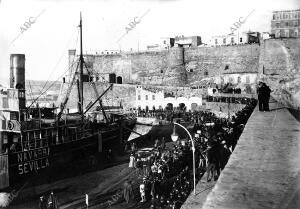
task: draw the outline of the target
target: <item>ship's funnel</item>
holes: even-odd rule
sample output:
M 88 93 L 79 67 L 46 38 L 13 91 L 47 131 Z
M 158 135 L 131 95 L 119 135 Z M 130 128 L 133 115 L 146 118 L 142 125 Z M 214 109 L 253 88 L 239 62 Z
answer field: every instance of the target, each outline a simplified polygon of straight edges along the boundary
M 11 54 L 10 57 L 10 88 L 23 89 L 25 89 L 25 54 Z

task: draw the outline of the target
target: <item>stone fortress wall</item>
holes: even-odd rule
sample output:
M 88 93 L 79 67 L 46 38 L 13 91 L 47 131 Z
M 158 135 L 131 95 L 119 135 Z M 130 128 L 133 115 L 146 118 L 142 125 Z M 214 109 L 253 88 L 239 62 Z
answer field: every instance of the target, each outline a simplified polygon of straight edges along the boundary
M 234 46 L 210 47 L 172 48 L 168 50 L 154 51 L 150 51 L 135 53 L 130 53 L 95 55 L 86 55 L 85 58 L 97 76 L 103 76 L 107 78 L 107 74 L 114 73 L 122 78 L 124 83 L 144 84 L 174 86 L 184 86 L 189 85 L 206 77 L 211 77 L 219 75 L 223 73 L 258 73 L 259 48 L 259 44 L 250 44 L 252 45 Z
M 275 99 L 286 106 L 295 109 L 300 109 L 300 38 L 294 38 L 292 39 L 275 39 L 266 40 L 262 45 L 261 49 L 260 68 L 261 80 L 265 81 L 270 86 L 273 91 L 272 94 Z
M 107 81 L 109 73 L 114 73 L 118 76 L 121 76 L 124 84 L 118 84 L 114 86 L 114 94 L 111 94 L 111 100 L 108 95 L 106 101 L 126 101 L 125 103 L 132 104 L 135 97 L 135 86 L 138 85 L 180 87 L 188 87 L 193 85 L 202 79 L 221 75 L 253 73 L 264 74 L 263 79 L 272 80 L 272 76 L 278 76 L 273 82 L 268 82 L 275 92 L 283 87 L 293 96 L 299 94 L 298 91 L 293 89 L 297 84 L 292 83 L 291 76 L 294 74 L 299 75 L 300 57 L 300 39 L 272 39 L 266 40 L 259 45 L 255 44 L 236 46 L 208 47 L 172 48 L 168 50 L 133 53 L 125 53 L 98 55 L 84 55 L 88 66 L 94 71 L 92 73 L 94 77 L 98 77 L 96 83 L 99 93 L 103 92 L 105 88 L 101 82 L 101 78 Z M 86 82 L 85 87 L 85 95 L 94 94 L 90 84 Z M 75 87 L 71 95 L 77 99 L 77 90 Z M 66 91 L 66 84 L 63 84 L 63 91 Z M 70 55 L 70 60 L 75 55 Z M 178 92 L 178 87 L 173 89 Z M 289 76 L 289 81 L 285 76 Z
M 259 45 L 257 44 L 252 44 L 250 45 L 226 46 L 212 47 L 192 48 L 185 51 L 185 55 L 186 71 L 189 72 L 187 78 L 187 83 L 192 84 L 206 77 L 212 77 L 224 74 L 235 73 L 258 73 L 258 62 L 260 54 Z

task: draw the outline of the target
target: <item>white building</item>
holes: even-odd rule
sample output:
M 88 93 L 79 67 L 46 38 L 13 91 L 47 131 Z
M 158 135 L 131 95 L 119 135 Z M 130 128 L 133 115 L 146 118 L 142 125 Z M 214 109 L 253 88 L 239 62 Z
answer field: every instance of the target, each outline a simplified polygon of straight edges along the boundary
M 166 37 L 162 37 L 161 39 L 160 37 L 159 43 L 151 45 L 148 45 L 147 48 L 148 51 L 154 51 L 167 50 L 173 47 L 174 47 L 174 38 Z
M 147 90 L 140 86 L 136 86 L 136 99 L 135 106 L 137 109 L 140 108 L 146 110 L 146 109 L 151 110 L 153 110 L 153 106 L 156 109 L 163 109 L 167 107 L 170 103 L 173 107 L 178 107 L 181 103 L 185 104 L 187 110 L 193 110 L 200 106 L 202 106 L 202 97 L 189 97 L 191 98 L 183 97 L 165 97 L 164 92 L 163 90 L 157 91 L 153 91 Z
M 228 73 L 220 75 L 215 77 L 215 83 L 218 84 L 224 83 L 241 84 L 255 84 L 257 79 L 257 73 L 245 72 L 246 73 L 241 72 L 238 72 L 234 73 Z
M 244 32 L 240 33 L 232 34 L 227 35 L 213 36 L 210 41 L 210 45 L 212 46 L 216 46 L 233 45 L 237 45 L 251 43 L 258 43 L 259 41 L 259 36 L 260 36 L 258 32 Z
M 240 88 L 242 91 L 243 93 L 246 89 L 246 86 L 250 86 L 253 92 L 255 91 L 257 79 L 258 74 L 254 72 L 234 72 L 232 73 L 228 73 L 224 74 L 214 77 L 214 82 L 218 85 L 223 84 L 230 83 L 236 86 L 236 88 Z M 213 89 L 215 88 L 208 89 L 208 95 L 213 95 Z
M 137 86 L 136 89 L 136 99 L 135 106 L 136 108 L 147 109 L 152 110 L 154 106 L 155 109 L 164 108 L 162 105 L 162 101 L 164 100 L 164 92 L 162 91 L 152 91 L 146 90 L 142 87 L 141 86 Z

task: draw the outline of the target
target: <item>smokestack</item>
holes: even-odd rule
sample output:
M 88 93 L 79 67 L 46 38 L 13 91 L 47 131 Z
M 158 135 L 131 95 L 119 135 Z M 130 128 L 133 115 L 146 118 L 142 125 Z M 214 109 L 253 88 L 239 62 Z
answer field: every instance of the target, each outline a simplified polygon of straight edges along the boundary
M 10 88 L 23 89 L 25 89 L 25 54 L 11 54 L 10 57 Z

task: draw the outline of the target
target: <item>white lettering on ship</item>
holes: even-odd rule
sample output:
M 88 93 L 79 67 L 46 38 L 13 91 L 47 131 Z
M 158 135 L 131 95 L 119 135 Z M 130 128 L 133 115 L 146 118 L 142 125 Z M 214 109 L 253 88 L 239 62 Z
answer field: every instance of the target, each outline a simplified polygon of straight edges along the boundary
M 43 169 L 47 167 L 49 167 L 49 163 L 50 149 L 49 147 L 44 147 L 38 149 L 21 152 L 17 154 L 18 163 L 18 167 L 19 175 L 28 174 L 26 173 L 32 172 L 36 172 L 41 169 Z

